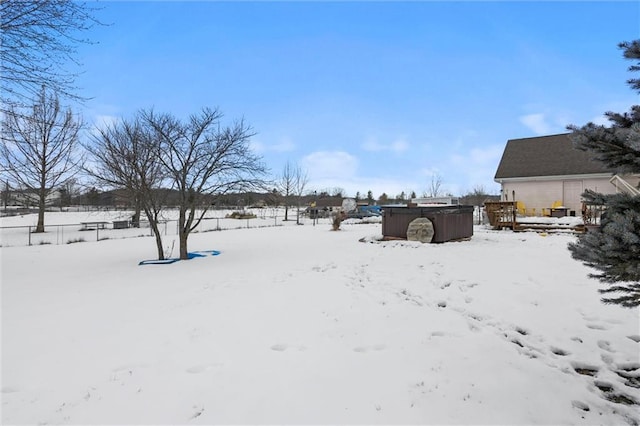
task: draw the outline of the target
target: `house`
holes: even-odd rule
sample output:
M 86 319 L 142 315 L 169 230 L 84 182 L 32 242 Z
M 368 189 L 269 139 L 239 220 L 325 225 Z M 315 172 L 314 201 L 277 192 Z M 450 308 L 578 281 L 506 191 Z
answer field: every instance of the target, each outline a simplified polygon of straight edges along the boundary
M 0 191 L 0 198 L 5 206 L 12 205 L 10 206 L 31 207 L 37 207 L 39 203 L 39 197 L 38 190 L 32 189 L 25 189 L 23 190 L 12 190 Z M 53 190 L 49 190 L 45 198 L 45 206 L 49 207 L 55 205 L 59 204 L 62 195 L 60 190 L 55 189 Z
M 580 215 L 582 204 L 581 194 L 587 189 L 606 194 L 632 190 L 638 186 L 640 176 L 617 176 L 614 171 L 591 157 L 590 153 L 575 149 L 568 133 L 554 135 L 508 140 L 494 179 L 501 187 L 501 200 L 506 201 L 517 201 L 519 214 L 538 216 L 550 215 L 552 206 L 566 214 Z

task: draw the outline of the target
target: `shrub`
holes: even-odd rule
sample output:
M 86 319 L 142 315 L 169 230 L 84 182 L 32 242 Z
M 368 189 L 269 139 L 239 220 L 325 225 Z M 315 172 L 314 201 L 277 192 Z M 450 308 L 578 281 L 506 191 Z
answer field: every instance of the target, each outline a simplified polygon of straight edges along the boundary
M 256 218 L 256 215 L 251 213 L 236 211 L 226 215 L 226 218 L 237 219 L 252 219 Z

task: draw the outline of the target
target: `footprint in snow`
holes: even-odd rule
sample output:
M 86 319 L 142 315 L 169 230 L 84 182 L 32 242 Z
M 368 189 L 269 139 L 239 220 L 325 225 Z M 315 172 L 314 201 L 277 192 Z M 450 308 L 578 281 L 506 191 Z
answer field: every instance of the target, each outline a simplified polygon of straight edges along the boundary
M 204 406 L 200 406 L 194 405 L 193 407 L 194 413 L 190 418 L 190 420 L 192 420 L 200 416 L 201 416 L 204 411 Z
M 592 323 L 586 325 L 587 328 L 595 330 L 608 330 L 610 327 L 600 324 L 596 324 Z
M 611 347 L 610 342 L 603 340 L 599 340 L 597 343 L 598 347 L 601 349 L 611 353 L 615 352 Z
M 272 346 L 271 345 L 270 349 L 277 352 L 283 352 L 292 347 L 286 344 L 276 344 Z M 296 346 L 292 348 L 299 350 L 297 351 L 305 351 L 307 347 L 301 346 Z
M 550 349 L 553 354 L 560 356 L 566 356 L 570 354 L 571 353 L 563 349 L 556 347 L 551 346 Z
M 585 403 L 581 402 L 582 401 L 573 400 L 572 402 L 572 406 L 577 409 L 584 411 L 590 411 L 590 410 L 589 406 Z
M 595 376 L 598 373 L 599 369 L 597 366 L 590 364 L 579 362 L 574 362 L 576 361 L 570 363 L 576 373 L 583 375 L 591 376 Z

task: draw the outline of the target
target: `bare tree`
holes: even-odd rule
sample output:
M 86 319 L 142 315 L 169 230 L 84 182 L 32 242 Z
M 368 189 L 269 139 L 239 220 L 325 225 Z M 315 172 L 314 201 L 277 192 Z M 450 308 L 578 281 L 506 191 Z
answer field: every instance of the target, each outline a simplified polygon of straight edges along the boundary
M 335 187 L 331 189 L 330 194 L 333 197 L 338 197 L 343 198 L 341 197 L 345 196 L 345 191 L 343 188 L 339 187 Z
M 75 58 L 77 45 L 89 41 L 80 37 L 80 33 L 89 29 L 99 22 L 91 15 L 96 9 L 74 0 L 1 0 L 0 5 L 0 92 L 3 105 L 29 100 L 37 97 L 41 86 L 45 85 L 63 97 L 79 99 L 74 81 L 78 73 L 67 69 L 68 62 L 79 65 Z
M 161 186 L 165 176 L 163 167 L 158 158 L 160 152 L 159 139 L 155 138 L 155 131 L 144 122 L 137 118 L 131 121 L 123 120 L 116 123 L 98 128 L 93 135 L 90 144 L 85 145 L 92 158 L 92 167 L 87 169 L 88 174 L 94 178 L 98 183 L 114 189 L 124 189 L 128 194 L 136 209 L 132 221 L 135 226 L 139 226 L 140 208 L 144 211 L 155 238 L 158 257 L 161 261 L 165 257 L 159 225 L 159 219 L 163 207 L 166 191 L 162 191 Z
M 300 222 L 300 214 L 302 199 L 304 195 L 305 189 L 308 183 L 308 175 L 306 171 L 302 169 L 298 166 L 295 166 L 294 173 L 294 194 L 296 197 L 297 203 L 297 207 L 296 222 L 299 226 Z
M 75 197 L 77 197 L 80 193 L 78 182 L 77 178 L 71 178 L 67 180 L 59 189 L 60 192 L 59 205 L 61 212 L 63 207 L 71 205 Z
M 283 198 L 285 206 L 285 213 L 284 220 L 287 221 L 288 219 L 288 210 L 291 202 L 291 198 L 294 193 L 295 183 L 296 166 L 287 161 L 283 169 L 282 175 L 278 178 L 277 183 L 278 188 Z
M 44 217 L 47 197 L 53 190 L 80 171 L 82 160 L 77 154 L 78 136 L 83 122 L 73 115 L 71 109 L 62 110 L 57 94 L 50 94 L 42 87 L 37 101 L 30 112 L 20 113 L 16 107 L 11 107 L 6 112 L 2 127 L 0 150 L 0 163 L 5 174 L 20 187 L 31 193 L 36 193 L 38 208 L 38 220 L 35 232 L 44 232 Z
M 8 181 L 6 180 L 5 179 L 4 186 L 2 193 L 2 204 L 3 202 L 5 212 L 6 212 L 8 205 L 11 201 L 11 188 Z
M 483 185 L 475 185 L 473 189 L 464 196 L 465 201 L 475 206 L 482 206 L 488 197 L 490 196 L 485 189 Z
M 187 121 L 183 122 L 168 114 L 156 114 L 152 111 L 143 112 L 142 116 L 154 129 L 160 139 L 160 153 L 158 157 L 164 168 L 173 189 L 178 192 L 178 230 L 181 259 L 188 259 L 187 241 L 190 234 L 199 224 L 210 207 L 215 197 L 234 191 L 240 192 L 264 187 L 263 177 L 266 172 L 266 168 L 259 157 L 253 154 L 249 146 L 249 140 L 254 134 L 251 128 L 241 120 L 228 127 L 223 127 L 220 122 L 222 115 L 217 109 L 204 108 L 199 114 L 191 115 Z
M 461 196 L 460 202 L 472 205 L 476 207 L 474 210 L 477 214 L 477 220 L 478 224 L 482 223 L 483 213 L 484 204 L 490 196 L 485 189 L 483 185 L 475 185 L 472 190 L 462 197 Z
M 442 177 L 437 173 L 433 173 L 431 177 L 430 183 L 427 189 L 422 196 L 426 197 L 439 197 L 442 193 Z

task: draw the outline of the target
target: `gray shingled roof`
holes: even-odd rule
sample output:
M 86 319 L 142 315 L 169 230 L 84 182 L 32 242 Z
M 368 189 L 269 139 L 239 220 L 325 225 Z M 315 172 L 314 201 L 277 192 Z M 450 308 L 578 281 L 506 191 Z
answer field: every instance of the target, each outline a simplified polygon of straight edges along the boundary
M 578 175 L 608 173 L 613 172 L 601 163 L 591 158 L 589 153 L 575 149 L 568 133 L 555 135 L 509 140 L 504 151 L 495 176 L 495 180 L 508 178 L 527 177 Z

